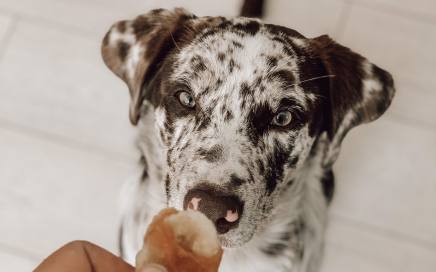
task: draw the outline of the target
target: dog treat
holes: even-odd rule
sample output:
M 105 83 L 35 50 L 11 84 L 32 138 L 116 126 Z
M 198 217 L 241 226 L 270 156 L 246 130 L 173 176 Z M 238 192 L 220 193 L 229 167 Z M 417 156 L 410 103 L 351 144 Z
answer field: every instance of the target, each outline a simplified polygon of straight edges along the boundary
M 143 249 L 136 255 L 136 271 L 140 271 L 143 266 L 148 263 L 155 263 L 166 267 L 169 272 L 205 272 L 217 272 L 223 253 L 219 243 L 216 230 L 212 222 L 203 214 L 197 211 L 190 210 L 184 211 L 178 211 L 173 208 L 166 208 L 154 217 L 145 235 Z

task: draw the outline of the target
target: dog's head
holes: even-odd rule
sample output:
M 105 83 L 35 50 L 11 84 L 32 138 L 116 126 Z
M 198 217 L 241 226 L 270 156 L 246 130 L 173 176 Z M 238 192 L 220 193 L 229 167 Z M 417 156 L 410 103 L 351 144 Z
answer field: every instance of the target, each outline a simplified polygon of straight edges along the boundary
M 153 114 L 154 123 L 147 124 L 156 128 L 166 162 L 162 167 L 162 185 L 165 189 L 168 205 L 178 208 L 199 209 L 215 222 L 224 246 L 231 247 L 239 246 L 250 240 L 268 219 L 281 194 L 291 186 L 299 171 L 304 165 L 320 135 L 327 135 L 330 146 L 324 158 L 324 163 L 327 167 L 334 161 L 341 142 L 348 130 L 356 125 L 374 120 L 388 108 L 394 92 L 392 77 L 387 72 L 368 62 L 365 58 L 336 43 L 326 36 L 310 39 L 288 28 L 267 24 L 255 19 L 242 18 L 228 19 L 221 17 L 197 17 L 180 8 L 173 11 L 154 10 L 131 21 L 122 21 L 115 24 L 104 38 L 102 49 L 103 59 L 110 69 L 127 83 L 131 94 L 130 121 L 136 125 L 143 116 Z

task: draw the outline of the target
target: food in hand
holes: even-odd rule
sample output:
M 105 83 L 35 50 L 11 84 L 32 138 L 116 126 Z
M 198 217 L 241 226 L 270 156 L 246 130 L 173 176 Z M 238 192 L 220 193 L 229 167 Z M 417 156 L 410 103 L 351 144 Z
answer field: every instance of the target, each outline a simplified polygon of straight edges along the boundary
M 154 217 L 145 235 L 143 249 L 136 255 L 136 268 L 138 272 L 146 263 L 155 263 L 166 267 L 169 272 L 205 272 L 217 272 L 223 253 L 220 245 L 215 227 L 211 221 L 202 213 L 194 210 L 178 211 L 173 208 L 166 208 Z

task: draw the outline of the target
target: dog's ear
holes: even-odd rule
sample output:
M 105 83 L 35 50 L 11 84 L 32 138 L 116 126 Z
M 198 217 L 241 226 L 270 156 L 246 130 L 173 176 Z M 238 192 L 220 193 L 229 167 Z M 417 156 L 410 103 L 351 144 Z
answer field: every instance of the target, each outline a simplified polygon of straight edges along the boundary
M 327 72 L 330 76 L 329 89 L 327 95 L 328 99 L 327 111 L 329 116 L 326 128 L 329 138 L 330 144 L 326 159 L 325 164 L 331 165 L 336 159 L 339 152 L 340 145 L 344 137 L 349 130 L 357 125 L 375 120 L 386 111 L 390 104 L 395 91 L 392 77 L 389 73 L 373 64 L 360 55 L 337 43 L 328 36 L 324 35 L 311 40 L 316 53 L 324 65 Z
M 127 84 L 130 92 L 131 100 L 129 115 L 131 123 L 136 125 L 139 119 L 141 105 L 144 98 L 147 94 L 147 85 L 153 78 L 160 65 L 170 51 L 176 46 L 174 38 L 183 26 L 184 22 L 189 19 L 196 17 L 183 9 L 176 9 L 173 11 L 158 9 L 137 17 L 136 19 L 128 21 L 122 21 L 115 23 L 104 37 L 101 50 L 103 59 L 106 65 L 119 77 Z

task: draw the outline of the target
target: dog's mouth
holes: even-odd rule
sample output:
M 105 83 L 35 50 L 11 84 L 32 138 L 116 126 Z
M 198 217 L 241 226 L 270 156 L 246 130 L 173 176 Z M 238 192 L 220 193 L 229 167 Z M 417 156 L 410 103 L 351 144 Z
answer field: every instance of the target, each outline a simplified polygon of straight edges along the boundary
M 230 231 L 224 234 L 219 234 L 218 237 L 222 247 L 225 248 L 238 248 L 243 246 L 251 240 L 254 235 L 256 228 L 255 224 L 247 225 L 244 224 L 243 226 L 239 226 L 238 228 L 230 230 Z

